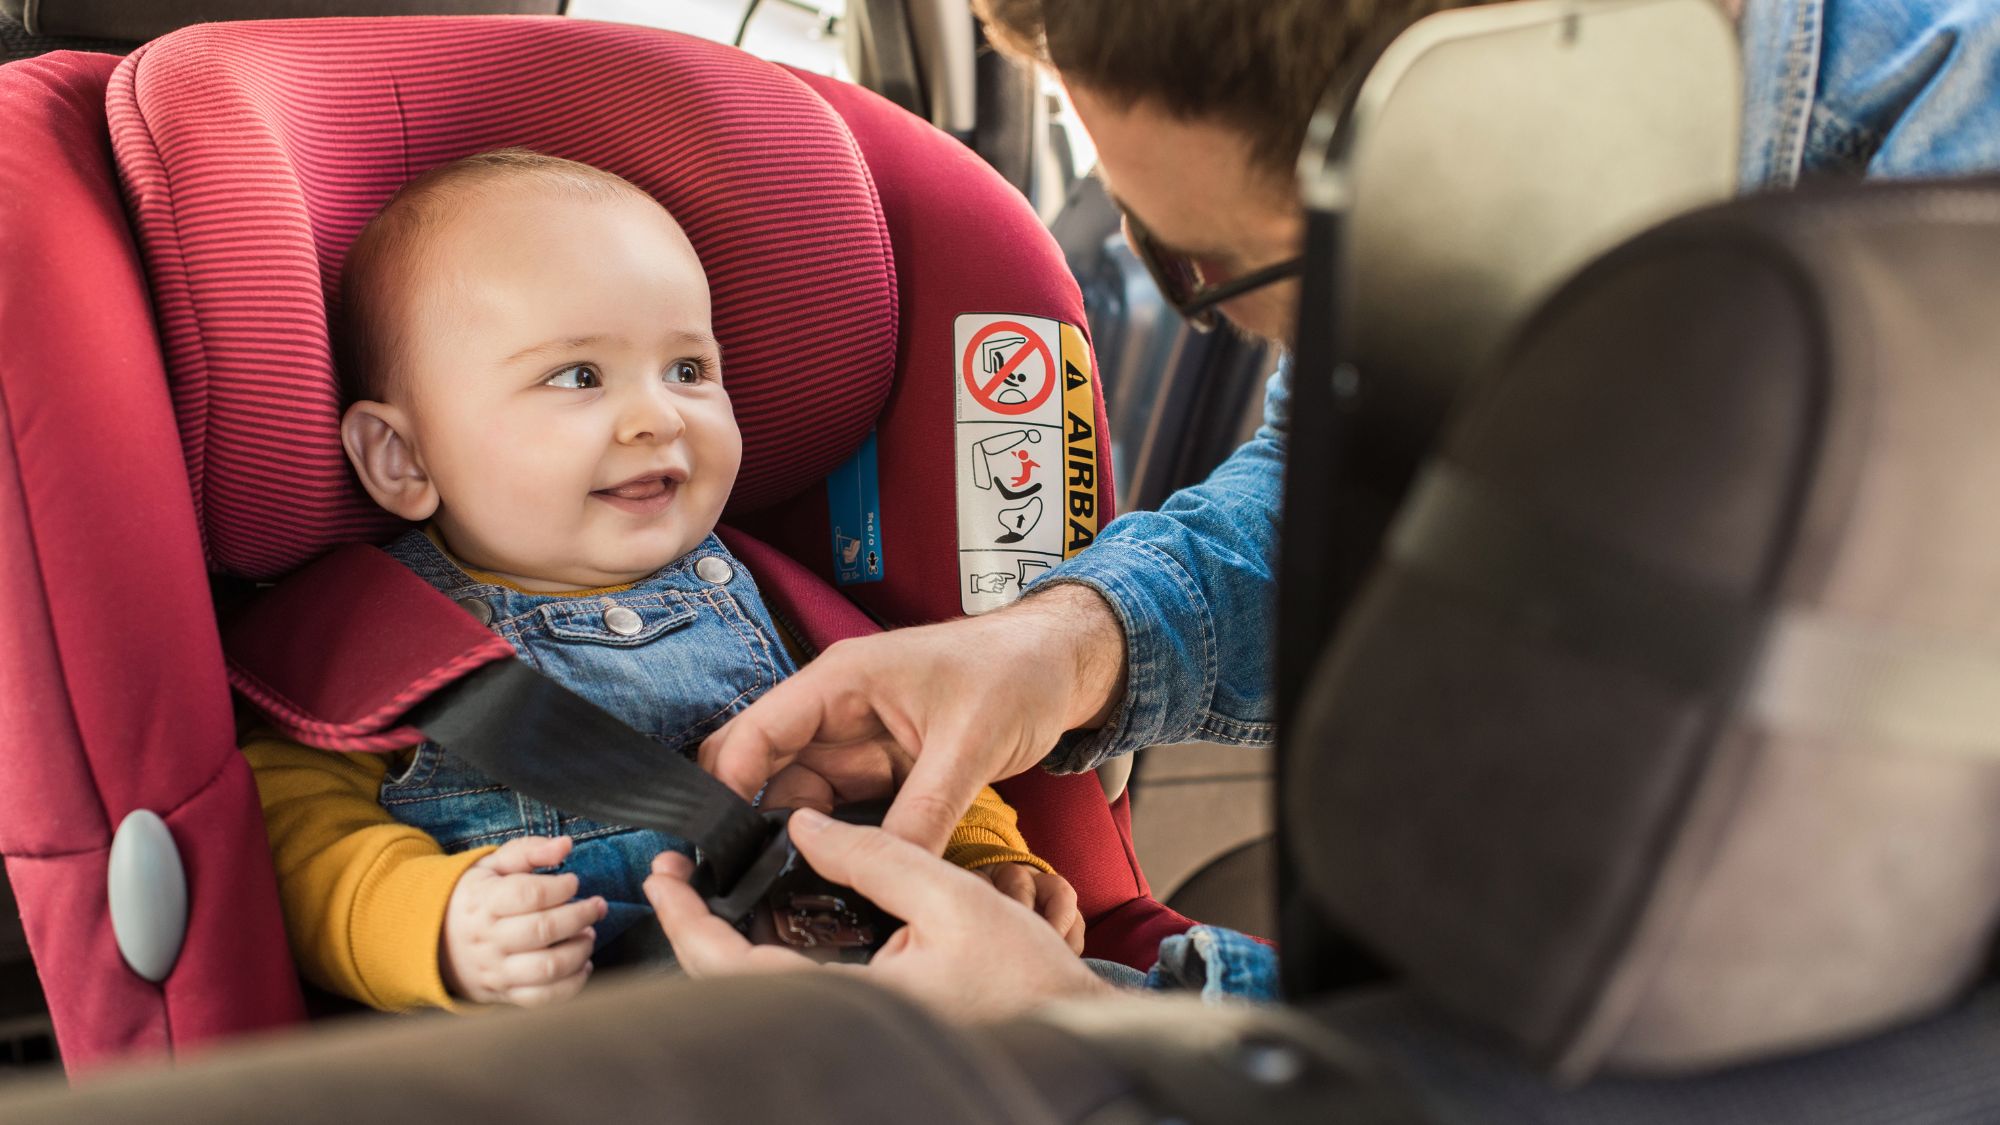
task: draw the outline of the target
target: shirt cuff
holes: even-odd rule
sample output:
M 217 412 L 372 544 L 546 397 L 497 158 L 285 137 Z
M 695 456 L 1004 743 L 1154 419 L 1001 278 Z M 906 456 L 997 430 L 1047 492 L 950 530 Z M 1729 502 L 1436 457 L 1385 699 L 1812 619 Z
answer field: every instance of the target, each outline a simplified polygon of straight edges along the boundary
M 1146 978 L 1144 988 L 1159 991 L 1197 991 L 1204 1002 L 1243 1002 L 1276 1003 L 1280 998 L 1276 949 L 1241 932 L 1199 924 L 1184 933 L 1162 940 L 1158 961 Z
M 1003 842 L 977 839 L 961 839 L 963 831 L 954 834 L 944 851 L 943 858 L 954 865 L 969 870 L 977 870 L 987 867 L 1016 863 L 1032 867 L 1046 874 L 1056 874 L 1053 868 L 1045 861 L 1027 852 L 1019 850 Z
M 1096 731 L 1069 731 L 1042 763 L 1053 773 L 1077 773 L 1094 769 L 1106 760 L 1147 746 L 1183 741 L 1193 723 L 1176 719 L 1169 701 L 1192 702 L 1211 698 L 1215 679 L 1215 629 L 1208 604 L 1199 587 L 1179 561 L 1152 543 L 1115 537 L 1100 537 L 1089 549 L 1044 573 L 1029 590 L 1062 584 L 1083 585 L 1100 594 L 1118 617 L 1125 638 L 1126 676 L 1124 692 L 1105 725 Z M 1199 677 L 1200 683 L 1184 682 Z
M 495 849 L 481 848 L 458 853 L 397 856 L 395 848 L 384 852 L 357 892 L 353 918 L 368 920 L 350 930 L 350 948 L 356 980 L 370 1006 L 394 1012 L 426 1007 L 456 1009 L 460 1003 L 448 991 L 441 975 L 440 942 L 447 906 L 458 881 L 469 868 Z

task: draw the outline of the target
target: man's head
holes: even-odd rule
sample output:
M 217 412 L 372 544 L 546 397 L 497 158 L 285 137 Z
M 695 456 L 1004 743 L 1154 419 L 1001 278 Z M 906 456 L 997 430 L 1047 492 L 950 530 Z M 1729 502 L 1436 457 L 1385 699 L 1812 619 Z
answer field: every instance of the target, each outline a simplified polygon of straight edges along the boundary
M 1300 251 L 1302 219 L 1294 182 L 1295 164 L 1311 115 L 1334 82 L 1348 78 L 1386 38 L 1425 14 L 1488 0 L 1047 0 L 974 0 L 991 40 L 1007 53 L 1054 67 L 1098 149 L 1100 173 L 1121 205 L 1143 222 L 1158 243 L 1193 260 L 1212 284 L 1288 259 Z M 1284 282 L 1224 303 L 1221 310 L 1243 330 L 1289 342 L 1297 299 L 1297 284 Z
M 706 279 L 694 250 L 673 218 L 645 192 L 608 172 L 519 149 L 453 161 L 408 183 L 370 223 L 351 250 L 343 275 L 339 354 L 352 403 L 342 419 L 342 442 L 365 488 L 381 506 L 407 520 L 432 520 L 458 557 L 534 589 L 582 588 L 635 581 L 698 545 L 719 518 L 740 464 L 740 439 L 723 386 Z

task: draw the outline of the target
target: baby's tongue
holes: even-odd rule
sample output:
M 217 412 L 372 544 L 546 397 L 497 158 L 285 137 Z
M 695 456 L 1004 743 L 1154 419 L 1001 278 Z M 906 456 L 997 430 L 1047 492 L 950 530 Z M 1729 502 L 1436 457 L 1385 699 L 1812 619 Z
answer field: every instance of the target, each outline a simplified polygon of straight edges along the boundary
M 654 478 L 630 483 L 602 491 L 620 498 L 637 500 L 655 497 L 665 490 L 666 484 L 662 478 Z

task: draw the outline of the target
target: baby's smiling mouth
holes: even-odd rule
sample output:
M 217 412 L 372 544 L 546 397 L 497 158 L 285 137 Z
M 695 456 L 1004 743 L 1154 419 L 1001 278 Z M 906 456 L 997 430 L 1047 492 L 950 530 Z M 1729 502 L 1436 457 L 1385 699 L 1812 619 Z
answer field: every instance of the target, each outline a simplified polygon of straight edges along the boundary
M 684 470 L 670 469 L 633 478 L 612 487 L 593 491 L 592 495 L 634 514 L 648 514 L 660 511 L 671 504 L 679 486 L 686 474 Z
M 642 500 L 655 498 L 670 489 L 674 483 L 662 476 L 645 478 L 628 482 L 608 489 L 598 490 L 599 494 L 632 500 Z

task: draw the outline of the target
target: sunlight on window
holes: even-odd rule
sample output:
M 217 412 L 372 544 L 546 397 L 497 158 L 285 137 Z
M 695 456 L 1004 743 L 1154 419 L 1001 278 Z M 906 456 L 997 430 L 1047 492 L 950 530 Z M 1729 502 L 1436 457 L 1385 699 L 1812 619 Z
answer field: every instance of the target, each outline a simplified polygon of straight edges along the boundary
M 750 0 L 572 0 L 567 10 L 570 17 L 661 27 L 725 43 L 734 41 L 740 28 L 744 29 L 742 47 L 759 57 L 851 81 L 841 36 L 844 29 L 845 0 Z M 746 28 L 745 13 L 751 14 Z

